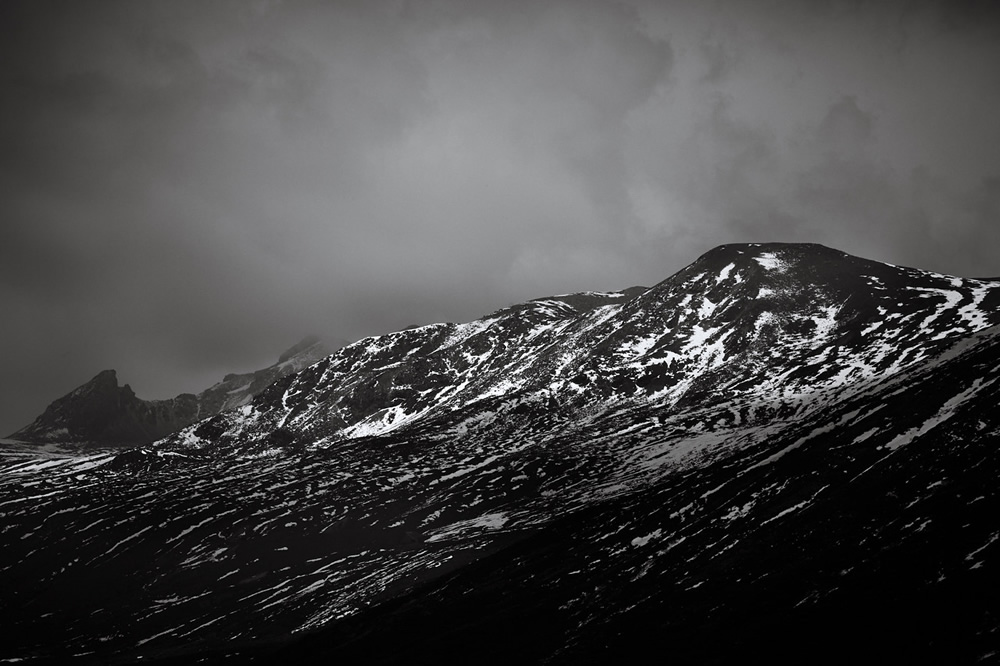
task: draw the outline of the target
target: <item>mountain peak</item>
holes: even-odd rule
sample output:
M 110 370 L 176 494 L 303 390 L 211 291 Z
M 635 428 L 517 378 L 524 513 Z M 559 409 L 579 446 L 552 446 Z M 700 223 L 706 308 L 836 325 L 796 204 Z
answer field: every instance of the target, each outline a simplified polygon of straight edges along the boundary
M 325 443 L 393 431 L 412 421 L 431 423 L 485 399 L 544 404 L 557 392 L 564 409 L 586 409 L 639 394 L 669 407 L 770 391 L 808 392 L 837 385 L 846 377 L 874 377 L 893 372 L 951 345 L 955 339 L 999 320 L 994 305 L 1000 298 L 999 286 L 893 266 L 810 243 L 752 243 L 721 245 L 651 289 L 565 294 L 508 306 L 473 322 L 422 327 L 355 343 L 258 397 L 251 412 L 218 417 L 210 427 L 212 444 L 266 450 L 272 428 L 301 425 L 303 438 Z M 217 436 L 228 428 L 233 436 Z
M 87 382 L 50 404 L 35 421 L 10 436 L 14 440 L 38 443 L 80 443 L 104 445 L 143 444 L 165 436 L 195 421 L 244 404 L 278 378 L 302 369 L 332 352 L 317 336 L 307 336 L 283 353 L 276 364 L 254 372 L 226 374 L 223 381 L 195 395 L 187 392 L 166 400 L 144 400 L 137 397 L 128 383 L 120 387 L 115 369 L 104 369 Z
M 731 263 L 750 266 L 752 262 L 763 269 L 781 272 L 797 265 L 805 264 L 811 266 L 842 262 L 855 263 L 868 261 L 817 243 L 790 243 L 770 242 L 768 243 L 744 243 L 719 245 L 700 256 L 690 267 L 696 267 L 702 270 L 709 267 L 723 267 Z
M 69 395 L 81 396 L 87 394 L 112 392 L 118 389 L 119 385 L 116 371 L 113 369 L 107 369 L 100 372 L 89 380 L 72 391 Z
M 116 370 L 108 369 L 100 372 L 87 382 L 52 403 L 33 423 L 11 435 L 13 439 L 36 442 L 60 442 L 85 441 L 103 435 L 107 426 L 120 412 L 129 410 L 138 400 L 129 385 L 119 386 Z M 118 437 L 122 431 L 116 427 L 108 434 L 112 437 Z

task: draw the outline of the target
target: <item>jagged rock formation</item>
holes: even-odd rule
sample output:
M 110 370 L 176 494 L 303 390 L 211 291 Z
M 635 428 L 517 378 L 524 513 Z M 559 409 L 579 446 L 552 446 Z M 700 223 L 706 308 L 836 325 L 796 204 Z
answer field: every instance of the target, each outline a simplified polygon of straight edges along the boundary
M 16 638 L 0 656 L 115 660 L 298 663 L 618 663 L 655 653 L 679 663 L 866 661 L 973 663 L 1000 651 L 1000 603 L 994 594 L 1000 551 L 1000 456 L 1000 282 L 957 278 L 863 260 L 817 245 L 723 245 L 650 290 L 552 297 L 506 308 L 472 323 L 432 325 L 359 341 L 262 391 L 248 404 L 190 426 L 152 446 L 113 454 L 69 458 L 7 457 L 0 475 L 0 506 L 6 509 L 1 620 Z
M 188 392 L 167 400 L 144 400 L 137 397 L 129 385 L 119 386 L 115 370 L 104 370 L 88 382 L 55 401 L 31 424 L 11 435 L 11 439 L 32 443 L 66 442 L 87 445 L 118 446 L 150 443 L 199 420 L 245 404 L 273 381 L 302 369 L 331 353 L 334 349 L 313 336 L 304 339 L 282 354 L 276 364 L 251 373 L 229 374 L 220 382 L 196 395 Z

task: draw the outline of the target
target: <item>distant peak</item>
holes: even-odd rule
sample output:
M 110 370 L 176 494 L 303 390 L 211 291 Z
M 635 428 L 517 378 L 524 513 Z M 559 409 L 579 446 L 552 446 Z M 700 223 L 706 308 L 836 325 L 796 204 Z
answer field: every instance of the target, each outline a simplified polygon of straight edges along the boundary
M 278 361 L 279 364 L 285 362 L 299 353 L 321 342 L 321 339 L 315 335 L 308 335 L 280 355 Z
M 80 388 L 91 386 L 111 387 L 118 388 L 118 380 L 116 372 L 114 369 L 108 369 L 100 372 Z

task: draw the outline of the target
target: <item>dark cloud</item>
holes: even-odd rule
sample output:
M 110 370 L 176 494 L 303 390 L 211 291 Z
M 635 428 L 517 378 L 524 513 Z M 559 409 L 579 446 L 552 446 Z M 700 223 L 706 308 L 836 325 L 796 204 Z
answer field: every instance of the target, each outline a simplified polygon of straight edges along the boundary
M 720 83 L 730 74 L 736 64 L 737 58 L 728 44 L 724 40 L 708 36 L 700 45 L 706 68 L 700 82 L 705 83 Z
M 267 365 L 301 336 L 311 332 L 353 338 L 429 321 L 470 319 L 513 301 L 570 290 L 617 288 L 661 280 L 716 243 L 759 240 L 817 241 L 876 258 L 962 274 L 1000 274 L 995 256 L 1000 129 L 992 111 L 1000 101 L 1000 62 L 993 5 L 972 3 L 557 1 L 305 2 L 32 2 L 0 4 L 0 301 L 5 309 L 1 430 L 16 430 L 54 398 L 109 366 L 146 398 L 204 388 L 226 373 Z
M 872 114 L 861 110 L 858 106 L 856 96 L 850 95 L 844 97 L 839 101 L 831 105 L 819 126 L 817 132 L 818 139 L 824 144 L 827 150 L 835 152 L 855 153 L 861 151 L 871 144 L 874 137 L 873 130 L 875 120 Z

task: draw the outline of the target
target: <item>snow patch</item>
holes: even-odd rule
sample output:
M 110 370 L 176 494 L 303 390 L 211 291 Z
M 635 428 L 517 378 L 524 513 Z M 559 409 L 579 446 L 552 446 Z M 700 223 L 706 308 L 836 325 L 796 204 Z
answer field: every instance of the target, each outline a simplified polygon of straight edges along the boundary
M 633 538 L 631 541 L 631 546 L 640 547 L 644 546 L 652 540 L 661 537 L 661 529 L 658 528 L 645 536 Z
M 450 524 L 438 530 L 427 538 L 426 541 L 433 542 L 445 539 L 458 537 L 469 531 L 479 532 L 497 530 L 509 522 L 509 518 L 504 512 L 493 512 L 472 519 L 460 521 Z
M 842 306 L 827 306 L 822 308 L 823 314 L 820 316 L 814 316 L 812 319 L 816 326 L 814 336 L 818 339 L 823 339 L 829 336 L 833 332 L 836 327 L 837 321 L 837 316 Z
M 778 272 L 784 272 L 788 267 L 787 263 L 779 258 L 773 253 L 768 252 L 763 254 L 758 257 L 754 257 L 754 260 L 761 266 L 767 270 Z

